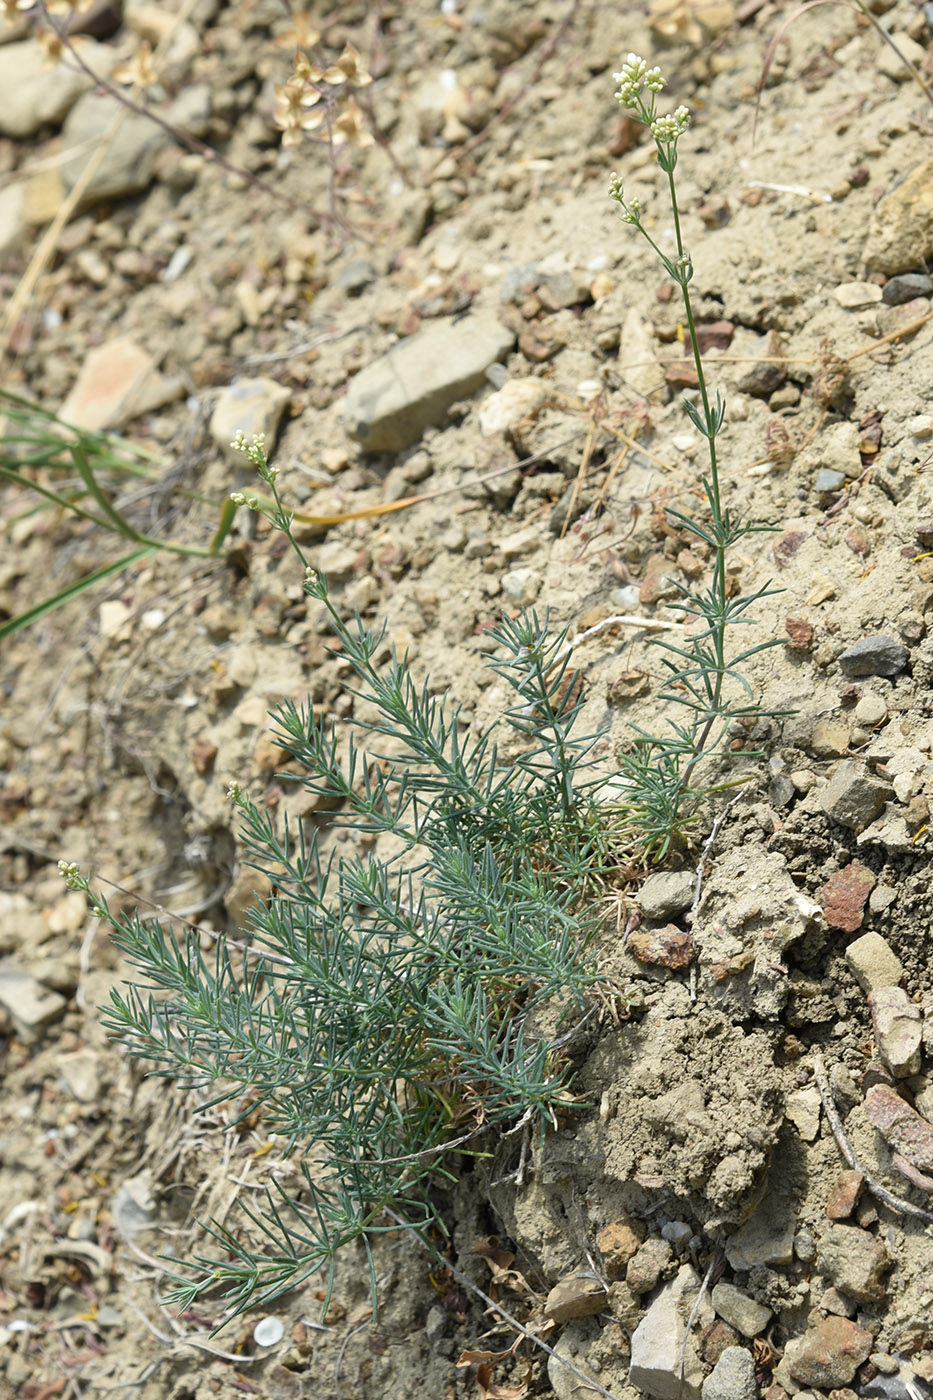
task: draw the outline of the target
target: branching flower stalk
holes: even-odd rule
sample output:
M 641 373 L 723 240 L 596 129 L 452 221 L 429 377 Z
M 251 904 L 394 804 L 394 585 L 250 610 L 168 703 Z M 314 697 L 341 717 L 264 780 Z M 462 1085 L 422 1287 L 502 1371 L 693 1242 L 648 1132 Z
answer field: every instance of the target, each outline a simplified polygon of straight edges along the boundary
M 686 723 L 671 722 L 672 734 L 658 738 L 638 729 L 633 752 L 622 756 L 623 777 L 630 789 L 623 806 L 653 857 L 660 859 L 696 814 L 698 799 L 731 783 L 695 788 L 691 786 L 700 760 L 724 753 L 730 723 L 772 713 L 761 709 L 739 668 L 757 652 L 780 643 L 776 638 L 728 655 L 727 629 L 745 617 L 751 604 L 777 591 L 766 586 L 745 597 L 731 597 L 726 567 L 728 550 L 745 535 L 773 528 L 744 521 L 723 506 L 716 439 L 725 419 L 725 404 L 719 392 L 711 399 L 699 347 L 690 289 L 695 267 L 684 243 L 675 177 L 679 142 L 691 123 L 689 110 L 682 105 L 670 114 L 657 114 L 657 98 L 667 83 L 659 69 L 632 53 L 615 77 L 617 102 L 650 130 L 655 143 L 659 168 L 666 174 L 676 250 L 672 257 L 663 252 L 643 222 L 639 199 L 625 196 L 621 177 L 612 173 L 608 196 L 620 206 L 623 221 L 636 229 L 646 240 L 680 291 L 698 382 L 699 404 L 684 398 L 685 412 L 708 444 L 708 473 L 701 479 L 710 519 L 701 521 L 669 507 L 668 516 L 712 551 L 712 576 L 708 589 L 693 591 L 679 584 L 678 607 L 707 624 L 680 646 L 661 638 L 652 643 L 663 650 L 667 676 L 660 698 L 686 708 L 691 713 Z M 736 703 L 730 681 L 736 682 L 746 701 Z

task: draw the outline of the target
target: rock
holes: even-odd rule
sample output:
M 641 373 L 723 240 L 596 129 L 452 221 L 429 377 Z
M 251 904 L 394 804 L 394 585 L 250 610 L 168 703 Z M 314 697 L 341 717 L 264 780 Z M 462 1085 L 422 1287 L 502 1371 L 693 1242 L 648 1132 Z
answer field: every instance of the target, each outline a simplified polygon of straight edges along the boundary
M 798 890 L 782 856 L 750 843 L 727 852 L 717 860 L 696 914 L 692 931 L 706 999 L 738 1022 L 755 1016 L 771 1020 L 779 1016 L 788 998 L 791 983 L 781 959 L 787 948 L 814 928 L 824 926 L 820 907 Z
M 28 973 L 23 971 L 10 961 L 4 960 L 0 965 L 0 1004 L 7 1010 L 18 1036 L 28 1045 L 40 1040 L 44 1031 L 63 1016 L 67 1006 L 67 1000 L 56 992 L 47 989 Z
M 757 1393 L 755 1374 L 755 1361 L 751 1352 L 744 1347 L 732 1346 L 723 1351 L 712 1372 L 702 1384 L 702 1400 L 754 1400 Z
M 540 407 L 548 395 L 547 385 L 541 380 L 533 377 L 519 377 L 510 379 L 497 391 L 484 400 L 479 411 L 480 428 L 485 437 L 512 430 L 520 421 Z
M 738 388 L 743 392 L 753 396 L 765 398 L 780 388 L 786 377 L 786 369 L 783 359 L 783 347 L 777 332 L 771 331 L 766 335 L 759 337 L 748 353 L 759 361 L 742 373 L 738 380 Z
M 865 1178 L 859 1170 L 847 1169 L 838 1176 L 826 1205 L 826 1213 L 828 1218 L 835 1221 L 848 1219 L 853 1214 L 864 1184 Z
M 256 379 L 238 380 L 221 391 L 210 421 L 210 433 L 217 446 L 223 450 L 228 460 L 242 467 L 246 461 L 242 454 L 230 446 L 239 431 L 248 439 L 264 433 L 267 456 L 271 456 L 280 423 L 290 396 L 289 390 L 272 379 L 261 377 Z
M 542 545 L 540 531 L 533 526 L 529 526 L 499 539 L 499 549 L 504 558 L 512 560 L 534 552 Z
M 905 273 L 922 266 L 933 257 L 933 158 L 928 158 L 914 167 L 876 206 L 862 257 L 869 270 L 892 274 Z
M 16 251 L 23 243 L 27 235 L 29 224 L 26 217 L 26 188 L 21 181 L 6 186 L 0 193 L 0 260 Z
M 162 376 L 157 368 L 157 360 L 129 337 L 118 337 L 88 351 L 75 383 L 58 412 L 62 420 L 76 427 L 92 430 L 118 429 L 134 419 L 181 396 L 185 390 L 182 381 Z
M 617 360 L 618 373 L 632 390 L 643 399 L 663 389 L 664 375 L 656 356 L 654 335 L 648 322 L 636 308 L 630 307 L 626 313 L 622 329 Z
M 811 1385 L 826 1389 L 848 1385 L 854 1378 L 856 1370 L 867 1358 L 874 1344 L 874 1335 L 845 1318 L 831 1316 L 822 1320 L 801 1337 L 790 1340 L 785 1346 L 784 1363 L 791 1378 L 802 1386 Z
M 472 395 L 485 384 L 487 368 L 510 352 L 515 335 L 491 315 L 472 315 L 435 324 L 402 341 L 354 377 L 343 401 L 343 420 L 350 435 L 360 442 L 367 452 L 397 452 L 417 441 L 428 426 L 442 423 L 448 408 L 459 399 Z
M 122 121 L 108 143 L 106 156 L 90 180 L 81 197 L 80 208 L 85 209 L 102 202 L 140 192 L 151 182 L 159 154 L 173 143 L 167 132 L 147 117 L 124 111 Z M 88 151 L 98 148 L 114 116 L 116 99 L 91 92 L 81 97 L 71 110 L 63 128 L 65 155 L 61 168 L 61 175 L 66 191 L 70 191 L 82 175 L 88 160 Z M 206 84 L 195 84 L 184 88 L 175 100 L 157 111 L 165 121 L 185 132 L 199 137 L 207 134 L 210 112 L 210 91 Z M 69 159 L 67 152 L 74 147 L 75 153 Z
M 101 1085 L 99 1073 L 99 1056 L 92 1049 L 83 1049 L 58 1056 L 57 1067 L 71 1092 L 78 1101 L 87 1104 L 96 1103 L 101 1095 Z
M 673 1257 L 673 1251 L 669 1242 L 655 1236 L 645 1241 L 629 1262 L 626 1269 L 625 1281 L 633 1292 L 640 1295 L 651 1291 L 657 1284 L 661 1274 Z
M 886 1291 L 882 1276 L 890 1269 L 892 1263 L 883 1244 L 866 1230 L 847 1224 L 831 1224 L 820 1243 L 819 1252 L 822 1268 L 834 1286 L 860 1303 L 878 1302 L 884 1298 Z
M 654 921 L 670 920 L 691 907 L 693 899 L 694 877 L 692 871 L 681 871 L 653 873 L 646 878 L 637 893 L 636 900 L 645 918 Z
M 360 550 L 336 541 L 327 541 L 318 548 L 315 558 L 315 567 L 330 580 L 342 580 L 352 575 L 358 563 Z
M 861 639 L 838 656 L 839 667 L 848 677 L 860 677 L 870 675 L 895 676 L 907 666 L 908 654 L 906 648 L 897 640 L 883 634 L 875 634 Z
M 501 577 L 501 584 L 503 592 L 508 599 L 518 607 L 529 607 L 536 601 L 541 585 L 541 577 L 535 570 L 528 568 L 520 568 L 508 572 Z
M 877 69 L 895 82 L 908 82 L 912 77 L 908 63 L 918 70 L 922 68 L 926 57 L 926 50 L 905 32 L 896 30 L 891 33 L 891 44 L 883 43 L 880 47 L 877 56 Z
M 584 1360 L 588 1341 L 593 1339 L 582 1329 L 595 1326 L 584 1322 L 572 1323 L 553 1344 L 553 1350 L 556 1354 L 549 1357 L 547 1369 L 548 1380 L 556 1400 L 580 1400 L 580 1396 L 590 1392 L 581 1378 L 561 1362 L 565 1361 L 587 1376 L 595 1380 L 595 1376 Z M 606 1376 L 601 1376 L 602 1384 L 606 1382 Z
M 683 1264 L 674 1279 L 663 1288 L 632 1335 L 629 1383 L 659 1400 L 699 1400 L 704 1369 L 692 1336 L 684 1344 L 686 1333 L 685 1316 L 689 1315 L 699 1292 L 700 1278 L 691 1264 Z M 697 1322 L 702 1329 L 713 1320 L 713 1311 L 708 1299 L 704 1297 L 698 1309 Z
M 0 107 L 0 134 L 22 140 L 32 136 L 44 125 L 60 125 L 79 98 L 94 86 L 94 79 L 67 58 L 48 68 L 45 51 L 35 39 L 0 46 L 0 90 L 4 94 Z M 79 41 L 81 57 L 97 75 L 106 76 L 113 62 L 113 51 L 107 46 L 83 38 Z
M 730 1266 L 737 1272 L 750 1270 L 760 1265 L 786 1267 L 792 1262 L 794 1239 L 796 1228 L 796 1202 L 787 1177 L 772 1170 L 768 1178 L 768 1184 L 760 1204 L 748 1220 L 725 1241 L 725 1253 Z
M 641 1222 L 620 1219 L 602 1228 L 597 1235 L 597 1242 L 607 1278 L 612 1282 L 624 1279 L 627 1264 L 637 1253 L 644 1239 L 645 1227 Z
M 838 491 L 844 487 L 846 480 L 845 472 L 830 468 L 820 468 L 814 480 L 813 489 L 817 494 L 822 495 Z
M 834 873 L 818 893 L 817 899 L 823 910 L 828 927 L 847 932 L 854 932 L 861 926 L 864 906 L 875 884 L 875 876 L 870 870 L 859 862 L 852 862 L 842 869 Z
M 894 795 L 891 787 L 873 776 L 862 764 L 854 760 L 846 760 L 837 765 L 819 798 L 820 807 L 830 819 L 852 830 L 857 830 L 868 826 L 879 814 L 884 806 Z
M 922 1022 L 920 1009 L 899 986 L 876 988 L 868 993 L 868 1001 L 871 1012 L 875 1041 L 882 1059 L 895 1078 L 907 1078 L 920 1072 L 922 1035 Z
M 933 295 L 933 279 L 925 273 L 907 273 L 892 277 L 887 281 L 882 290 L 883 303 L 888 306 L 898 306 L 918 297 L 928 297 Z
M 643 963 L 664 967 L 674 971 L 689 966 L 693 956 L 693 941 L 690 932 L 681 930 L 675 925 L 669 924 L 660 929 L 637 930 L 631 934 L 627 945 L 630 952 Z
M 712 1302 L 717 1315 L 745 1337 L 752 1338 L 763 1332 L 773 1314 L 771 1309 L 755 1301 L 740 1289 L 727 1282 L 720 1282 L 712 1289 Z
M 834 290 L 834 294 L 839 305 L 846 309 L 852 310 L 865 308 L 882 300 L 882 288 L 874 283 L 858 281 L 837 285 Z
M 863 991 L 868 992 L 875 988 L 898 984 L 904 977 L 903 966 L 885 939 L 872 930 L 856 940 L 847 947 L 845 956 L 850 969 Z
M 573 1274 L 562 1279 L 550 1290 L 544 1304 L 544 1313 L 557 1325 L 571 1320 L 597 1314 L 607 1306 L 607 1291 L 603 1284 L 591 1274 Z
M 864 1102 L 865 1115 L 871 1125 L 877 1129 L 891 1148 L 924 1174 L 933 1171 L 933 1127 L 910 1107 L 892 1087 L 877 1083 L 867 1090 Z
M 887 706 L 881 697 L 871 692 L 866 692 L 855 705 L 854 716 L 857 724 L 866 728 L 873 728 L 882 723 L 887 715 Z
M 378 274 L 374 264 L 367 258 L 354 258 L 349 264 L 341 269 L 336 279 L 336 285 L 352 297 L 360 296 L 366 288 L 376 281 Z
M 825 758 L 841 757 L 848 751 L 851 735 L 848 726 L 828 720 L 820 719 L 813 724 L 808 747 L 815 756 Z
M 816 1088 L 810 1087 L 793 1091 L 787 1095 L 786 1116 L 795 1126 L 801 1137 L 806 1141 L 811 1142 L 815 1140 L 819 1132 L 821 1105 L 820 1094 Z
M 40 911 L 23 894 L 0 891 L 0 955 L 7 954 L 22 946 L 32 950 L 44 942 L 50 934 L 47 922 Z

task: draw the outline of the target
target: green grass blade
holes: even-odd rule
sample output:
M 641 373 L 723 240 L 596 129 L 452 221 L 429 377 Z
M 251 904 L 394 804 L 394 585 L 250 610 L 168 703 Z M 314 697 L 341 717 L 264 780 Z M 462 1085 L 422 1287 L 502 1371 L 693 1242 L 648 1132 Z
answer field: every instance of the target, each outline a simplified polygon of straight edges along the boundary
M 13 633 L 30 625 L 42 617 L 93 586 L 104 579 L 130 566 L 153 552 L 156 546 L 146 545 L 84 577 L 43 602 L 8 620 L 0 625 L 0 640 Z

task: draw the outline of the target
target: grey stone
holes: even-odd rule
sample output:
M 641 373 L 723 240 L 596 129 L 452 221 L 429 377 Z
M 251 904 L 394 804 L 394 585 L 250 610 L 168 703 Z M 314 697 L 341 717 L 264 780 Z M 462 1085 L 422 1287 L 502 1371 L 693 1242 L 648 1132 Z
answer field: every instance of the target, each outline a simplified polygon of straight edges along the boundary
M 629 1261 L 626 1268 L 626 1282 L 633 1293 L 640 1295 L 651 1291 L 656 1285 L 662 1272 L 673 1258 L 673 1251 L 669 1242 L 658 1237 L 652 1237 L 644 1242 Z
M 41 1038 L 44 1031 L 63 1016 L 68 1004 L 63 996 L 44 987 L 33 977 L 10 962 L 6 961 L 0 965 L 0 1004 L 7 1010 L 18 1036 L 27 1044 L 35 1043 Z
M 359 296 L 370 285 L 375 281 L 378 274 L 376 269 L 372 262 L 364 258 L 356 258 L 340 271 L 336 280 L 336 285 L 350 296 Z
M 552 1346 L 556 1354 L 548 1357 L 548 1380 L 557 1400 L 580 1400 L 580 1396 L 589 1392 L 585 1384 L 564 1362 L 568 1363 L 586 1376 L 597 1379 L 585 1360 L 587 1345 L 593 1340 L 593 1329 L 598 1325 L 585 1319 L 569 1323 Z M 604 1386 L 608 1378 L 601 1375 L 599 1379 Z
M 819 494 L 824 494 L 840 490 L 845 485 L 846 477 L 843 472 L 829 468 L 822 468 L 818 472 L 814 482 L 814 490 Z
M 686 1334 L 685 1316 L 689 1316 L 699 1292 L 700 1280 L 692 1265 L 684 1264 L 671 1282 L 665 1285 L 649 1307 L 643 1319 L 632 1335 L 629 1382 L 659 1400 L 700 1400 L 704 1368 L 691 1336 L 684 1345 Z M 699 1305 L 697 1322 L 700 1329 L 713 1322 L 713 1309 L 705 1296 Z
M 541 577 L 535 570 L 528 568 L 520 568 L 508 572 L 502 576 L 501 583 L 504 594 L 515 605 L 521 607 L 531 606 L 536 600 L 541 586 Z
M 712 1372 L 702 1384 L 702 1400 L 754 1400 L 757 1392 L 755 1376 L 755 1362 L 751 1352 L 742 1346 L 726 1347 L 720 1356 Z
M 442 423 L 448 408 L 457 400 L 470 396 L 485 384 L 487 367 L 507 354 L 514 342 L 514 334 L 490 315 L 471 316 L 437 323 L 404 340 L 361 372 L 352 381 L 343 402 L 343 417 L 348 432 L 369 452 L 397 452 L 417 441 L 428 426 Z
M 639 890 L 636 899 L 646 919 L 661 921 L 672 919 L 689 908 L 693 902 L 694 876 L 690 871 L 652 873 L 648 876 Z
M 886 802 L 894 796 L 893 789 L 869 773 L 862 764 L 854 760 L 846 760 L 837 765 L 819 799 L 820 807 L 829 818 L 850 829 L 855 830 L 868 826 L 880 813 Z
M 102 202 L 140 192 L 151 182 L 159 155 L 172 144 L 172 139 L 164 129 L 145 116 L 124 112 L 122 122 L 109 141 L 106 154 L 81 196 L 80 208 L 85 209 Z M 71 110 L 63 128 L 65 158 L 60 168 L 66 190 L 70 190 L 82 176 L 91 152 L 100 145 L 117 109 L 113 97 L 90 92 L 81 97 Z M 195 84 L 183 89 L 175 100 L 158 111 L 167 123 L 197 137 L 206 135 L 210 116 L 210 90 L 206 84 Z M 68 157 L 68 148 L 77 148 L 73 156 Z
M 48 68 L 44 50 L 35 39 L 0 46 L 0 92 L 4 93 L 0 107 L 0 135 L 21 139 L 32 136 L 44 125 L 59 125 L 82 94 L 94 86 L 94 79 L 70 61 L 62 61 Z M 104 77 L 113 61 L 113 50 L 92 40 L 81 40 L 80 54 L 94 72 Z
M 101 1084 L 99 1072 L 99 1057 L 92 1049 L 82 1049 L 58 1056 L 57 1067 L 70 1091 L 79 1102 L 90 1104 L 97 1102 L 101 1094 Z
M 725 1243 L 726 1259 L 735 1271 L 747 1271 L 760 1265 L 786 1267 L 792 1262 L 796 1221 L 797 1203 L 792 1194 L 789 1181 L 778 1167 L 772 1167 L 761 1203 L 752 1215 Z
M 237 433 L 242 432 L 247 439 L 259 434 L 265 434 L 267 456 L 271 454 L 280 421 L 290 397 L 289 390 L 272 379 L 262 378 L 239 380 L 223 390 L 218 398 L 210 423 L 210 432 L 214 441 L 231 462 L 243 467 L 247 460 L 230 445 Z M 258 487 L 253 471 L 252 484 Z
M 720 1282 L 712 1289 L 712 1302 L 717 1315 L 744 1336 L 750 1338 L 757 1336 L 765 1329 L 772 1315 L 772 1310 L 749 1297 L 742 1290 L 727 1282 Z
M 904 976 L 904 968 L 886 940 L 878 932 L 871 931 L 861 936 L 847 947 L 845 956 L 850 969 L 863 991 L 868 992 L 881 987 L 897 985 Z
M 862 1303 L 880 1302 L 887 1292 L 882 1277 L 891 1268 L 891 1261 L 883 1244 L 867 1231 L 852 1225 L 832 1224 L 820 1241 L 819 1250 L 821 1266 L 831 1283 L 842 1292 Z
M 933 279 L 922 273 L 908 273 L 891 277 L 882 289 L 883 302 L 889 306 L 898 306 L 918 297 L 933 295 Z
M 895 676 L 906 667 L 908 654 L 902 643 L 884 634 L 875 634 L 861 639 L 838 656 L 839 667 L 848 677 L 861 677 L 870 675 Z
M 868 269 L 889 274 L 905 273 L 923 265 L 933 256 L 933 158 L 928 158 L 914 167 L 876 206 L 863 254 Z

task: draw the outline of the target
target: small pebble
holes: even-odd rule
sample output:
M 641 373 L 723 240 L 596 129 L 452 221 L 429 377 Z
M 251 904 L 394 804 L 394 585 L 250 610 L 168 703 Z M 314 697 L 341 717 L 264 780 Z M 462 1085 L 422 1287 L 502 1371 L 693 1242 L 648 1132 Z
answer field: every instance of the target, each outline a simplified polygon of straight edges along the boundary
M 900 305 L 918 297 L 930 296 L 933 292 L 933 279 L 923 273 L 908 273 L 891 277 L 882 290 L 883 302 L 888 306 Z
M 845 309 L 853 310 L 862 309 L 882 301 L 882 289 L 877 284 L 859 281 L 855 281 L 838 285 L 834 292 L 837 302 Z

